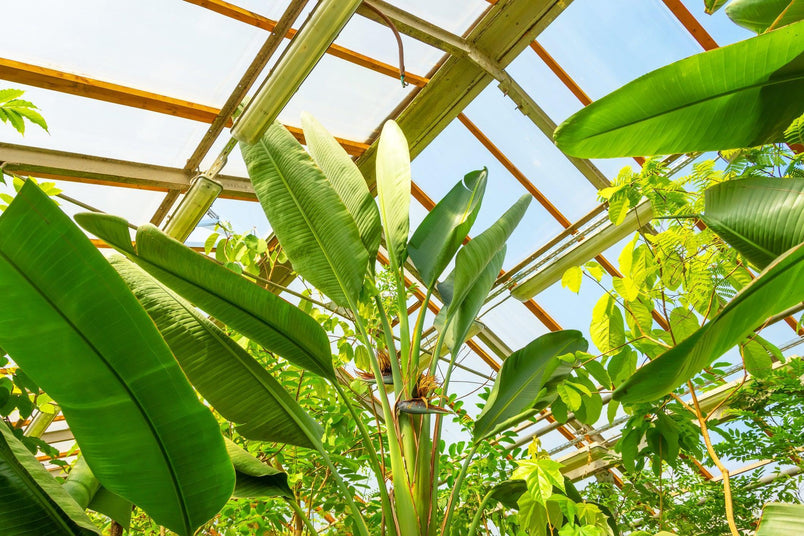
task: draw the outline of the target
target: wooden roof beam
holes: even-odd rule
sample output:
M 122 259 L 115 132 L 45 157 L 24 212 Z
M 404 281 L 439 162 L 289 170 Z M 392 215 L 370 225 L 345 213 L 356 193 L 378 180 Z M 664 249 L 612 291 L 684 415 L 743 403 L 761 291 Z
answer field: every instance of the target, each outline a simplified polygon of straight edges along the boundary
M 211 124 L 220 113 L 219 109 L 209 106 L 112 83 L 49 68 L 6 59 L 0 57 L 0 79 L 107 102 L 146 110 Z M 361 155 L 369 145 L 357 141 L 337 138 L 348 153 L 354 156 Z M 303 143 L 304 137 L 301 129 L 297 127 L 287 126 L 288 130 Z M 232 125 L 230 120 L 226 126 Z

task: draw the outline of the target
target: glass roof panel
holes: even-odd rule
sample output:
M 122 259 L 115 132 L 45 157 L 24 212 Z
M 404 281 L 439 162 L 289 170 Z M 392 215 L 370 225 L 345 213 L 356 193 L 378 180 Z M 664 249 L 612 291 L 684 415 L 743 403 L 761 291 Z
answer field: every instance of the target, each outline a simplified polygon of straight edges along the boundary
M 164 197 L 164 192 L 141 189 L 65 181 L 56 181 L 49 179 L 36 179 L 40 183 L 54 183 L 61 190 L 63 194 L 105 212 L 123 217 L 135 225 L 140 225 L 148 222 Z M 65 213 L 71 216 L 88 210 L 63 199 L 54 198 Z M 10 185 L 11 181 L 7 181 L 9 185 L 0 185 L 0 191 L 14 195 L 13 189 Z
M 88 0 L 78 3 L 47 0 L 32 0 L 4 5 L 4 17 L 9 20 L 35 21 L 37 37 L 32 38 L 29 24 L 9 24 L 0 35 L 0 46 L 4 57 L 66 71 L 157 93 L 210 105 L 221 106 L 268 34 L 260 29 L 223 16 L 187 2 L 171 2 L 169 10 L 161 0 L 144 0 L 137 2 L 120 2 L 109 0 Z
M 464 0 L 460 2 L 434 2 L 430 0 L 389 0 L 392 4 L 453 33 L 461 35 L 489 8 L 489 2 L 482 0 Z
M 652 70 L 700 51 L 700 47 L 677 21 L 673 15 L 660 0 L 612 0 L 608 2 L 600 2 L 593 0 L 579 0 L 571 3 L 563 13 L 540 35 L 539 42 L 586 92 L 593 99 L 599 98 L 635 78 Z
M 349 48 L 372 58 L 397 67 L 399 63 L 397 40 L 389 27 L 358 15 L 352 18 L 336 39 L 336 44 Z M 405 69 L 414 75 L 425 76 L 442 56 L 445 52 L 402 34 Z
M 26 91 L 24 98 L 34 103 L 49 124 L 49 134 L 36 126 L 29 126 L 23 138 L 10 128 L 0 128 L 0 141 L 5 142 L 160 165 L 181 167 L 207 128 L 205 124 L 190 120 L 163 114 L 17 84 L 1 82 L 0 87 L 20 88 Z
M 309 112 L 335 136 L 358 141 L 364 141 L 370 138 L 377 127 L 390 114 L 400 101 L 414 89 L 411 85 L 403 89 L 399 81 L 372 71 L 330 55 L 325 55 L 305 81 L 280 115 L 278 120 L 291 125 L 300 125 L 300 116 L 303 111 Z
M 535 126 L 533 122 L 517 109 L 515 103 L 503 95 L 496 85 L 492 85 L 483 92 L 467 107 L 466 114 L 540 192 L 546 196 L 570 221 L 576 220 L 595 206 L 596 190 L 582 174 L 577 170 L 544 133 Z

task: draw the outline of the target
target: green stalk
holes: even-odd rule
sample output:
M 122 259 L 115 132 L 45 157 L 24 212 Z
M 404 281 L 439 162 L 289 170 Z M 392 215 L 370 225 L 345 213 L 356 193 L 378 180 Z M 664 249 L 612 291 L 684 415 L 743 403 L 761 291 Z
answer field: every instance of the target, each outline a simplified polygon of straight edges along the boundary
M 432 286 L 427 289 L 425 297 L 420 306 L 420 311 L 414 328 L 409 367 L 409 390 L 412 391 L 418 376 L 418 371 L 420 359 L 420 347 L 424 321 L 426 314 L 428 304 L 432 294 L 433 288 Z
M 388 515 L 392 517 L 393 513 L 391 502 L 385 483 L 384 473 L 369 433 L 363 421 L 357 412 L 343 388 L 338 381 L 334 384 L 350 413 L 356 422 L 368 452 L 371 465 L 376 477 L 378 481 L 383 511 Z
M 389 446 L 389 451 L 395 495 L 395 501 L 398 510 L 394 518 L 399 524 L 402 536 L 411 536 L 417 534 L 417 514 L 413 503 L 398 435 L 394 415 L 383 387 L 382 375 L 377 360 L 376 355 L 372 355 L 370 361 L 378 388 L 378 393 L 382 407 L 385 420 Z M 360 318 L 357 314 L 354 321 L 360 338 L 367 348 L 371 348 L 370 339 Z M 389 354 L 395 349 L 392 344 L 389 348 Z
M 427 534 L 429 531 L 429 527 L 432 522 L 431 515 L 437 505 L 432 505 L 432 489 L 434 477 L 431 468 L 431 463 L 432 441 L 430 435 L 430 415 L 422 415 L 418 447 L 416 457 L 416 476 L 414 484 L 414 500 L 419 509 L 420 515 L 420 525 L 422 529 L 422 534 Z
M 441 332 L 439 332 L 435 347 L 433 353 L 429 371 L 429 375 L 434 375 L 436 371 L 440 353 L 443 345 L 444 339 L 444 335 L 451 319 L 448 318 L 444 327 Z
M 409 320 L 407 311 L 406 294 L 406 289 L 401 272 L 402 268 L 400 267 L 394 270 L 394 274 L 396 282 L 396 295 L 398 312 L 398 316 L 400 323 L 400 344 L 401 366 L 403 373 L 412 374 L 409 366 L 410 344 L 410 340 Z
M 389 358 L 391 363 L 395 392 L 395 396 L 398 397 L 403 385 L 402 377 L 398 361 L 395 357 L 395 347 L 393 337 L 393 332 L 388 319 L 387 314 L 382 303 L 381 298 L 377 295 L 374 299 L 378 310 L 385 339 L 389 354 Z
M 309 518 L 305 514 L 300 506 L 296 500 L 292 498 L 286 498 L 287 503 L 288 503 L 299 518 L 301 519 L 311 535 L 318 536 L 318 533 Z
M 487 504 L 492 496 L 493 490 L 490 490 L 484 497 L 479 506 L 474 516 L 467 536 L 474 536 L 476 532 L 482 517 L 482 514 Z
M 454 484 L 450 495 L 441 529 L 442 529 L 442 536 L 447 536 L 451 531 L 450 523 L 459 494 L 460 489 L 462 485 L 472 459 L 478 448 L 478 444 L 475 444 L 469 453 Z

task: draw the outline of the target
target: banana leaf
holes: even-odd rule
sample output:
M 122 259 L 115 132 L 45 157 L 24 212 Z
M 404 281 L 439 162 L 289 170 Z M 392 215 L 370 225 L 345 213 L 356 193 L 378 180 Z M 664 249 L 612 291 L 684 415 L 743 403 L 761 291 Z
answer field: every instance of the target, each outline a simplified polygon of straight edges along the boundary
M 700 217 L 712 230 L 759 268 L 763 269 L 781 254 L 804 241 L 804 179 L 783 179 L 762 177 L 723 182 L 705 190 L 705 214 Z
M 376 183 L 378 203 L 388 251 L 392 266 L 402 266 L 406 256 L 409 228 L 409 212 L 411 193 L 411 178 L 409 149 L 403 132 L 394 121 L 388 120 L 383 126 L 378 145 L 376 161 Z
M 357 303 L 368 266 L 369 256 L 364 246 L 356 223 L 331 183 L 298 141 L 280 124 L 275 122 L 266 132 L 258 143 L 251 145 L 241 143 L 240 148 L 257 196 L 279 241 L 296 271 L 318 289 L 339 305 L 346 307 Z
M 756 536 L 774 536 L 804 534 L 804 505 L 800 504 L 769 503 L 765 505 Z
M 262 462 L 229 439 L 225 439 L 228 452 L 236 472 L 236 483 L 233 496 L 239 498 L 273 497 L 277 496 L 293 498 L 293 493 L 288 485 L 287 474 L 276 469 Z
M 788 251 L 770 265 L 753 281 L 739 292 L 713 319 L 676 346 L 642 367 L 615 390 L 613 394 L 614 399 L 626 403 L 651 402 L 671 392 L 677 387 L 690 379 L 707 365 L 740 342 L 769 317 L 804 301 L 804 243 Z
M 532 197 L 526 194 L 521 197 L 491 226 L 464 246 L 457 254 L 451 285 L 439 285 L 438 288 L 444 303 L 448 303 L 446 317 L 450 318 L 458 309 L 486 268 L 502 248 L 526 212 Z
M 301 367 L 334 381 L 335 377 L 328 338 L 319 324 L 308 315 L 288 302 L 167 236 L 152 225 L 143 225 L 137 230 L 135 247 L 131 244 L 126 221 L 118 217 L 93 213 L 82 213 L 75 216 L 76 221 L 87 230 L 110 244 L 164 284 L 187 300 L 262 346 Z
M 479 212 L 487 181 L 487 169 L 470 172 L 448 192 L 425 217 L 412 236 L 407 248 L 409 256 L 419 273 L 425 286 L 430 289 L 447 266 L 468 234 Z
M 555 142 L 566 155 L 585 158 L 598 158 L 654 155 L 750 147 L 783 140 L 783 131 L 803 111 L 801 96 L 804 92 L 804 21 L 750 39 L 684 59 L 644 75 L 584 108 L 561 124 L 554 133 Z
M 490 493 L 490 497 L 496 500 L 509 509 L 513 509 L 518 510 L 519 506 L 518 501 L 522 494 L 527 491 L 527 485 L 524 480 L 519 479 L 515 480 L 508 480 L 501 482 L 492 488 Z
M 69 219 L 32 181 L 27 181 L 0 219 L 0 342 L 24 372 L 58 403 L 90 468 L 103 486 L 143 508 L 158 523 L 186 536 L 215 515 L 227 501 L 234 486 L 234 475 L 215 418 L 197 397 L 151 320 L 104 257 Z
M 476 324 L 475 320 L 501 270 L 507 249 L 504 244 L 482 271 L 477 278 L 461 304 L 457 309 L 453 309 L 452 317 L 443 336 L 444 345 L 454 353 L 459 349 L 469 336 L 471 330 Z M 446 301 L 434 320 L 434 325 L 440 332 L 444 329 L 450 304 Z M 439 287 L 448 296 L 453 295 L 454 275 L 454 270 Z
M 776 28 L 804 19 L 804 1 L 800 0 L 733 0 L 725 7 L 725 13 L 734 23 L 756 33 L 762 33 L 772 26 Z M 776 22 L 781 15 L 780 21 Z
M 198 312 L 193 306 L 170 291 L 126 258 L 117 256 L 110 261 L 154 322 L 190 381 L 207 401 L 225 418 L 237 425 L 237 431 L 246 438 L 264 441 L 272 441 L 313 448 L 322 435 L 323 430 L 258 362 L 220 329 Z
M 549 396 L 549 392 L 554 391 L 556 385 L 565 379 L 571 371 L 575 359 L 574 355 L 568 360 L 558 357 L 586 351 L 588 344 L 579 331 L 565 330 L 546 334 L 539 337 L 521 349 L 514 352 L 504 361 L 485 406 L 476 420 L 473 432 L 474 442 L 479 441 L 514 425 L 530 415 L 535 405 Z
M 100 536 L 100 530 L 95 527 L 80 507 L 55 479 L 13 434 L 4 422 L 0 419 L 0 526 L 3 536 Z
M 302 113 L 302 123 L 306 144 L 310 155 L 322 171 L 340 197 L 356 224 L 363 244 L 367 251 L 370 266 L 374 266 L 380 242 L 381 228 L 379 210 L 365 180 L 357 166 L 341 145 L 325 128 L 308 113 Z

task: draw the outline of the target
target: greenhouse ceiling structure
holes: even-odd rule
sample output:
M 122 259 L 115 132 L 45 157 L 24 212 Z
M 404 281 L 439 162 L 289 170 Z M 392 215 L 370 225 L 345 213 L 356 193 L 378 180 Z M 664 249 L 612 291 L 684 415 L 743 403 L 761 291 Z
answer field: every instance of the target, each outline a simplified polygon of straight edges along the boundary
M 3 6 L 7 23 L 0 37 L 0 193 L 0 440 L 0 534 L 391 534 L 396 535 L 533 534 L 803 534 L 804 365 L 800 363 L 804 301 L 804 7 L 799 0 L 261 0 L 28 1 Z

